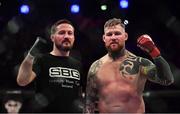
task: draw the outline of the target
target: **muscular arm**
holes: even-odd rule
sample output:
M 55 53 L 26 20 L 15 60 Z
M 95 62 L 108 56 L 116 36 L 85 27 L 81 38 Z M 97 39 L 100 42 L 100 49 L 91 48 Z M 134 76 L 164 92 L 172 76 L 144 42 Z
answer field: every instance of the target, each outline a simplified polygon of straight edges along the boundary
M 153 65 L 146 66 L 144 70 L 147 72 L 144 74 L 147 74 L 149 79 L 154 82 L 164 85 L 169 85 L 174 82 L 174 79 L 168 63 L 166 61 L 161 55 L 160 50 L 158 49 L 153 41 L 149 35 L 145 34 L 143 35 L 141 35 L 137 40 L 137 46 L 141 48 L 144 51 L 148 53 L 149 53 L 149 54 L 153 59 L 155 66 Z
M 98 102 L 98 98 L 97 85 L 97 79 L 96 74 L 97 70 L 99 67 L 101 63 L 101 61 L 99 60 L 95 62 L 91 65 L 91 66 L 89 70 L 87 80 L 86 95 L 86 112 L 89 113 L 93 113 L 95 112 L 95 108 L 96 110 L 97 108 L 95 104 L 97 100 Z
M 19 70 L 17 78 L 17 81 L 18 85 L 23 86 L 25 86 L 31 82 L 33 82 L 31 81 L 35 78 L 35 74 L 32 70 L 33 62 L 34 58 L 29 55 L 28 54 L 21 64 Z
M 166 61 L 162 56 L 158 56 L 160 57 L 153 58 L 154 64 L 151 63 L 143 68 L 144 75 L 145 74 L 147 75 L 149 80 L 162 85 L 169 85 L 173 83 L 174 81 L 173 75 L 170 69 L 169 65 Z

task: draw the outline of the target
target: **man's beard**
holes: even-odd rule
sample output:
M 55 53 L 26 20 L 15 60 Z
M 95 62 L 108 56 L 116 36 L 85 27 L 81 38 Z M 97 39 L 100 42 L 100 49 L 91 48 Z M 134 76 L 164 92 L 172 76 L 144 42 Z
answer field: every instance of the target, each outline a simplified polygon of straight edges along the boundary
M 124 46 L 118 44 L 118 47 L 116 49 L 112 49 L 110 45 L 108 46 L 106 46 L 106 48 L 110 56 L 114 59 L 118 58 L 119 57 L 124 55 L 124 49 L 125 51 Z
M 64 46 L 63 43 L 59 45 L 57 44 L 54 45 L 59 49 L 59 50 L 64 51 L 66 52 L 71 50 L 73 46 L 72 45 L 68 46 Z M 70 42 L 69 41 L 69 43 L 70 43 Z

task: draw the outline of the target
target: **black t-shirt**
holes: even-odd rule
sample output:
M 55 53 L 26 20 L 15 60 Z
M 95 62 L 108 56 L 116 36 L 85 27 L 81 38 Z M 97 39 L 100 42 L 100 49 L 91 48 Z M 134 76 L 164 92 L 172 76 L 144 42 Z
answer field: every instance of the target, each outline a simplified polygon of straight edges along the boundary
M 44 108 L 44 112 L 77 112 L 79 111 L 76 103 L 80 95 L 81 79 L 81 63 L 73 58 L 72 57 L 56 56 L 49 54 L 44 54 L 34 60 L 33 70 L 36 74 L 36 96 L 36 100 L 38 100 L 40 105 Z

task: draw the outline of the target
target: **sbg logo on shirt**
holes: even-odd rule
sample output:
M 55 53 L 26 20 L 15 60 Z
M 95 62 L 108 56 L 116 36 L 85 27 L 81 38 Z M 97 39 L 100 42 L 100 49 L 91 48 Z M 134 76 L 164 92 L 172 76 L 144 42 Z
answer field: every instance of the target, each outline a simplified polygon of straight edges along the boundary
M 52 77 L 61 77 L 75 79 L 80 80 L 80 74 L 78 70 L 74 69 L 67 68 L 63 67 L 51 67 L 49 70 L 49 76 Z

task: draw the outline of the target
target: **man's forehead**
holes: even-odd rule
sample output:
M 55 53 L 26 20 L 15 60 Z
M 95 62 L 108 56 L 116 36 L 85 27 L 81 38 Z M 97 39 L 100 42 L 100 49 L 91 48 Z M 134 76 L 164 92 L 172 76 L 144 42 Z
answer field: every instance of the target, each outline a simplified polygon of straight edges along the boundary
M 113 25 L 115 26 L 110 26 L 105 28 L 104 30 L 105 32 L 117 30 L 115 31 L 124 31 L 124 28 L 119 25 Z
M 6 101 L 10 104 L 11 102 L 11 104 L 16 103 L 20 102 L 19 101 L 11 100 Z
M 59 25 L 55 28 L 60 29 L 66 28 L 70 29 L 74 29 L 72 25 L 65 23 Z

